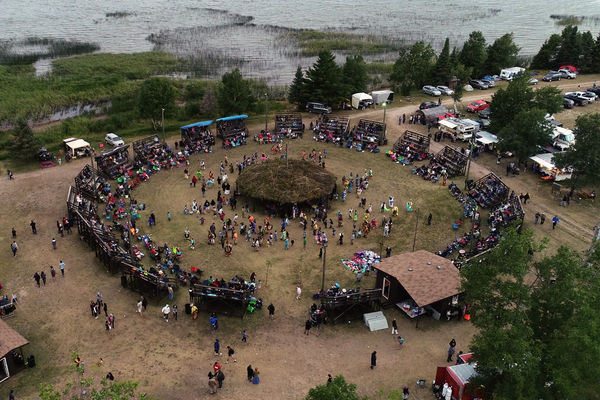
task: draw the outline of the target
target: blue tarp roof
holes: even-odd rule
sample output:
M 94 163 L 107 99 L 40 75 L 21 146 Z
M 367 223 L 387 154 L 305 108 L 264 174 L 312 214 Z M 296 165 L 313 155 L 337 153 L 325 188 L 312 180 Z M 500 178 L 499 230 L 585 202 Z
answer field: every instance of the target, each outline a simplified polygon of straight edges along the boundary
M 211 125 L 213 122 L 213 120 L 208 120 L 210 121 L 204 121 L 191 124 L 183 126 L 179 129 L 187 129 L 195 127 L 203 127 Z
M 215 121 L 217 122 L 228 121 L 240 119 L 245 119 L 249 117 L 246 115 L 235 115 L 237 116 L 232 116 L 220 118 Z

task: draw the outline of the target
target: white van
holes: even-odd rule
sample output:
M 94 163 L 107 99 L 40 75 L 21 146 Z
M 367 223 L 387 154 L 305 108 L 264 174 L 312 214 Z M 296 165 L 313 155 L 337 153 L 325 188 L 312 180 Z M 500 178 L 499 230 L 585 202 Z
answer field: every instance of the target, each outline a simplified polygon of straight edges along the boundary
M 506 68 L 501 70 L 500 75 L 499 75 L 502 80 L 505 80 L 510 81 L 519 74 L 525 71 L 525 68 L 519 67 L 513 67 L 509 68 Z

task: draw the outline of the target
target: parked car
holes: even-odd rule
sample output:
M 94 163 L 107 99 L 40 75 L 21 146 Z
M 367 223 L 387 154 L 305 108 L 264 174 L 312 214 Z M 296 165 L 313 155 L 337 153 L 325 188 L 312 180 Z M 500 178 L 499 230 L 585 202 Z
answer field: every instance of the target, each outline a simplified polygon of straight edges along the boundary
M 469 83 L 472 87 L 477 89 L 484 90 L 489 88 L 489 86 L 487 84 L 480 80 L 470 80 Z
M 567 95 L 572 95 L 577 96 L 583 99 L 585 99 L 590 103 L 594 102 L 596 99 L 596 95 L 593 93 L 584 92 L 580 91 L 575 91 L 577 92 L 568 92 L 564 94 Z
M 441 85 L 436 87 L 436 89 L 440 91 L 442 95 L 445 95 L 450 96 L 454 95 L 454 91 L 448 87 L 446 86 Z
M 40 162 L 49 161 L 53 160 L 53 155 L 45 148 L 43 147 L 39 149 L 38 155 L 38 159 Z
M 432 96 L 441 96 L 442 93 L 436 87 L 427 85 L 422 88 L 423 93 Z
M 485 109 L 489 107 L 489 103 L 483 100 L 477 100 L 467 106 L 467 111 L 470 112 L 477 112 Z
M 488 107 L 483 109 L 478 112 L 478 116 L 483 119 L 489 119 L 491 113 L 491 109 Z
M 576 106 L 584 106 L 588 104 L 589 102 L 588 100 L 582 97 L 575 94 L 576 93 L 570 92 L 572 93 L 564 93 L 563 98 L 572 100 Z
M 559 69 L 557 72 L 561 73 L 562 78 L 571 79 L 575 79 L 577 75 L 573 72 L 567 69 Z
M 325 104 L 317 102 L 307 102 L 306 107 L 307 112 L 312 113 L 328 114 L 332 112 L 332 111 L 331 107 Z
M 529 78 L 528 84 L 531 85 L 537 85 L 539 83 L 538 79 L 532 78 L 530 80 Z
M 581 95 L 585 97 L 590 99 L 590 102 L 596 101 L 598 98 L 598 94 L 597 94 L 593 92 L 587 91 L 585 92 L 578 92 L 576 93 L 581 93 Z
M 562 77 L 562 74 L 559 72 L 555 71 L 551 71 L 543 77 L 542 80 L 547 82 L 554 81 L 560 81 Z
M 489 127 L 491 123 L 489 119 L 481 119 L 477 121 L 480 124 L 481 128 L 485 128 L 484 129 Z
M 495 87 L 495 83 L 493 79 L 485 78 L 486 77 L 482 78 L 479 80 L 488 86 L 488 88 Z
M 596 94 L 596 95 L 600 96 L 600 86 L 598 87 L 594 87 L 586 89 L 587 92 L 591 92 Z
M 426 101 L 426 102 L 421 103 L 419 107 L 420 110 L 427 109 L 439 106 L 437 102 Z
M 563 107 L 566 109 L 571 109 L 573 108 L 575 104 L 573 100 L 567 98 L 563 98 Z
M 125 144 L 123 140 L 117 135 L 113 133 L 108 133 L 105 137 L 105 139 L 106 143 L 114 147 L 123 145 Z

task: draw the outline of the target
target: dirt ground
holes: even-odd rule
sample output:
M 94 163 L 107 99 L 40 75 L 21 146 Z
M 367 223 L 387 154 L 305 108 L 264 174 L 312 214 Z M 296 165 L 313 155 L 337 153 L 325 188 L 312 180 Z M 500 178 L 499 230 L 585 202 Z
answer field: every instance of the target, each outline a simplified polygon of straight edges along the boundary
M 168 299 L 153 299 L 143 318 L 134 313 L 138 295 L 120 286 L 119 277 L 108 274 L 76 233 L 58 238 L 58 250 L 52 250 L 51 239 L 56 236 L 55 221 L 66 213 L 66 195 L 73 178 L 86 162 L 82 160 L 45 170 L 16 175 L 15 181 L 0 180 L 0 240 L 6 244 L 6 255 L 0 262 L 0 274 L 5 294 L 17 293 L 20 304 L 15 316 L 7 321 L 30 341 L 25 353 L 36 355 L 37 367 L 17 374 L 0 386 L 0 397 L 14 387 L 19 398 L 35 398 L 39 382 L 54 383 L 60 387 L 72 379 L 70 353 L 77 350 L 87 365 L 86 374 L 101 377 L 111 370 L 117 379 L 139 380 L 142 390 L 159 399 L 209 398 L 206 376 L 215 360 L 219 360 L 227 377 L 218 397 L 232 399 L 250 395 L 258 399 L 273 398 L 302 399 L 310 387 L 326 382 L 327 373 L 344 375 L 347 380 L 357 384 L 360 393 L 375 399 L 387 398 L 387 393 L 408 384 L 413 399 L 431 399 L 431 390 L 417 388 L 415 381 L 421 377 L 431 383 L 437 366 L 445 364 L 447 342 L 454 337 L 460 350 L 466 351 L 475 330 L 470 323 L 459 321 L 444 322 L 423 318 L 418 326 L 395 308 L 383 310 L 389 321 L 396 318 L 405 343 L 401 350 L 390 331 L 369 332 L 359 320 L 326 326 L 319 332 L 302 335 L 312 294 L 320 288 L 322 261 L 317 258 L 318 246 L 311 240 L 303 251 L 301 229 L 293 222 L 290 237 L 297 243 L 287 252 L 281 243 L 255 252 L 245 241 L 237 244 L 230 259 L 225 257 L 220 247 L 205 245 L 207 228 L 194 217 L 182 215 L 183 205 L 201 199 L 200 188 L 190 188 L 181 169 L 162 171 L 135 190 L 134 197 L 148 205 L 142 221 L 155 211 L 158 223 L 150 232 L 158 243 L 180 244 L 183 248 L 183 267 L 196 266 L 209 275 L 228 279 L 237 274 L 256 272 L 263 285 L 257 295 L 276 306 L 276 320 L 269 321 L 264 308 L 245 317 L 221 316 L 219 331 L 211 332 L 207 313 L 194 322 L 183 311 L 188 298 L 185 286 L 175 293 L 175 302 L 180 308 L 179 320 L 162 321 L 159 310 Z M 327 149 L 327 167 L 338 177 L 372 168 L 375 175 L 365 196 L 377 211 L 381 202 L 392 194 L 401 207 L 412 200 L 422 217 L 432 211 L 434 218 L 430 228 L 419 222 L 415 248 L 437 251 L 455 238 L 450 224 L 462 214 L 460 206 L 441 184 L 432 184 L 410 174 L 410 168 L 394 164 L 382 154 L 362 153 L 314 142 L 307 133 L 303 139 L 289 142 L 289 157 L 298 158 L 302 150 Z M 576 201 L 561 209 L 549 186 L 527 171 L 506 181 L 516 193 L 528 191 L 533 198 L 526 206 L 526 225 L 550 240 L 550 249 L 564 243 L 582 251 L 588 248 L 593 225 L 597 222 L 598 206 L 586 201 Z M 346 222 L 344 246 L 332 245 L 328 248 L 326 286 L 336 282 L 347 288 L 358 286 L 352 274 L 343 267 L 339 258 L 351 256 L 354 251 L 371 248 L 377 251 L 382 247 L 380 232 L 349 246 L 350 229 Z M 401 213 L 390 238 L 382 242 L 396 254 L 412 250 L 416 213 Z M 225 155 L 233 162 L 254 152 L 269 152 L 270 146 L 253 144 L 229 151 L 218 149 L 212 154 L 192 157 L 192 172 L 201 158 L 207 162 L 207 170 L 218 171 L 218 164 Z M 109 309 L 116 317 L 116 330 L 105 332 L 102 318 L 92 319 L 88 304 L 100 290 Z M 387 109 L 389 148 L 404 129 L 424 129 L 413 125 L 397 126 L 398 115 L 414 112 L 415 105 Z M 37 288 L 32 277 L 35 271 L 45 270 L 49 276 L 49 265 L 57 266 L 59 258 L 67 263 L 65 278 L 48 279 L 47 285 Z M 504 162 L 498 167 L 493 156 L 484 155 L 471 166 L 471 179 L 492 170 L 503 176 Z M 225 364 L 225 356 L 214 357 L 211 346 L 215 338 L 235 349 L 238 362 Z M 549 224 L 533 226 L 533 214 L 540 209 L 550 218 L 556 213 L 562 221 L 554 232 Z M 248 363 L 261 369 L 261 385 L 251 385 L 244 379 Z M 198 244 L 195 251 L 184 247 L 183 230 L 189 226 Z M 16 227 L 19 246 L 17 257 L 10 256 L 10 229 Z M 344 203 L 338 201 L 332 206 L 347 215 L 347 209 L 357 207 L 355 194 Z M 381 109 L 353 113 L 353 117 L 381 119 Z M 369 355 L 374 349 L 378 351 L 378 366 L 373 372 L 369 368 Z M 38 223 L 38 235 L 32 235 L 28 225 L 31 218 Z M 374 287 L 373 275 L 360 282 L 362 288 Z M 295 300 L 296 283 L 303 285 L 302 300 Z M 466 95 L 465 102 L 483 97 L 478 93 Z M 249 334 L 247 344 L 240 341 L 243 329 Z M 209 199 L 216 195 L 216 188 L 206 192 Z M 167 210 L 174 216 L 170 224 L 166 219 Z M 104 361 L 102 368 L 95 365 L 100 356 Z M 252 214 L 262 219 L 261 210 Z M 150 229 L 141 223 L 144 233 Z

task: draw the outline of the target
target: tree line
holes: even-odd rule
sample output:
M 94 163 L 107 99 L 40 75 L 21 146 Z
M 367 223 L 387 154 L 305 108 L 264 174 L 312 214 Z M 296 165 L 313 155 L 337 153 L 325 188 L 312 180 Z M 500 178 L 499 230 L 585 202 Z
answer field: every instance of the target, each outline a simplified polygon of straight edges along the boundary
M 544 42 L 539 51 L 532 59 L 531 64 L 531 69 L 556 69 L 563 65 L 574 65 L 581 73 L 596 73 L 600 72 L 600 35 L 595 39 L 590 31 L 582 32 L 578 30 L 577 26 L 566 26 L 560 34 L 553 34 Z

